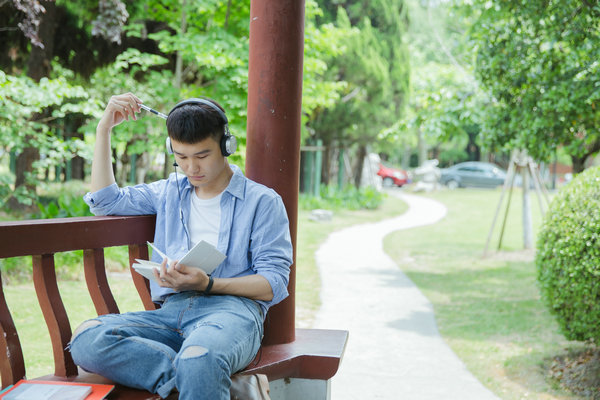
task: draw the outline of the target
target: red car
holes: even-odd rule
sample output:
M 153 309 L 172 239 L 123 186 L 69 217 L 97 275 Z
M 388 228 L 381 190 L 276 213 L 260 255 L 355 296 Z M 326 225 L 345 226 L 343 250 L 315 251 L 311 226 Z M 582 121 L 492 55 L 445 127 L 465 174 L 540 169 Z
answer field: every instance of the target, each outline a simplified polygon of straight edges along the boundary
M 406 171 L 390 167 L 380 164 L 379 170 L 377 174 L 382 178 L 384 188 L 385 187 L 390 187 L 394 185 L 400 187 L 410 182 L 409 177 Z

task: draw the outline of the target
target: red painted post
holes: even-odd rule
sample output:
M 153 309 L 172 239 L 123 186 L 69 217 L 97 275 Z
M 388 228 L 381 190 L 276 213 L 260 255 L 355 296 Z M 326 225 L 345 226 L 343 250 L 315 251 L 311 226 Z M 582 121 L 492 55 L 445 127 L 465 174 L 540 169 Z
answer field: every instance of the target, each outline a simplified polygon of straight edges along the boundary
M 272 188 L 282 196 L 287 210 L 294 249 L 294 262 L 292 266 L 288 288 L 290 295 L 287 299 L 270 310 L 265 327 L 265 344 L 289 343 L 295 340 L 295 260 L 299 180 L 301 111 L 304 28 L 304 0 L 251 0 L 248 99 L 246 173 L 249 178 Z

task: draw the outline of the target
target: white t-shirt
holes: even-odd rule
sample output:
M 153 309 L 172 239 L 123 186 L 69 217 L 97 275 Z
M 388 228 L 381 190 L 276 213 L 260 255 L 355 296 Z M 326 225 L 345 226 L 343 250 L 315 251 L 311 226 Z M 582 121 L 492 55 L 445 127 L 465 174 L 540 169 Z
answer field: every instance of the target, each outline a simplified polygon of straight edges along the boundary
M 189 224 L 191 245 L 193 246 L 197 243 L 203 240 L 217 247 L 219 233 L 221 213 L 220 201 L 222 196 L 222 193 L 210 199 L 200 199 L 194 192 L 191 197 L 191 203 Z

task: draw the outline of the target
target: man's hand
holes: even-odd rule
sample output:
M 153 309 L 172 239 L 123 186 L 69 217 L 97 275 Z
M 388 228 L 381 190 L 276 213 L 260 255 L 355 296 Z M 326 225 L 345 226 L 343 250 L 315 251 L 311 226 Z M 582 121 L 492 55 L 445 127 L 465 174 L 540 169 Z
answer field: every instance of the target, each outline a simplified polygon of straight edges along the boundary
M 140 111 L 140 105 L 142 102 L 139 98 L 131 93 L 118 95 L 112 96 L 107 105 L 103 115 L 98 124 L 96 131 L 96 141 L 92 165 L 91 182 L 91 191 L 94 192 L 115 183 L 115 179 L 112 164 L 112 156 L 110 138 L 111 130 L 113 127 L 130 118 L 136 119 L 135 113 Z
M 190 267 L 179 263 L 178 261 L 174 261 L 170 266 L 167 266 L 167 260 L 164 259 L 159 270 L 154 269 L 154 275 L 158 282 L 159 286 L 169 288 L 179 292 L 191 290 L 200 291 L 205 290 L 209 282 L 209 277 L 202 269 Z
M 129 120 L 130 117 L 135 120 L 137 119 L 135 114 L 140 112 L 141 109 L 139 105 L 143 102 L 136 96 L 130 92 L 124 94 L 112 96 L 109 101 L 106 107 L 103 115 L 100 121 L 99 125 L 102 125 L 104 129 L 110 130 L 111 129 L 125 120 Z
M 178 292 L 192 290 L 203 292 L 209 284 L 209 277 L 202 269 L 191 267 L 181 264 L 176 261 L 167 267 L 167 259 L 164 259 L 159 270 L 154 269 L 153 273 L 160 287 L 170 288 Z M 251 299 L 258 300 L 269 301 L 273 299 L 273 294 L 272 289 L 267 279 L 258 274 L 232 278 L 214 278 L 214 284 L 209 292 L 212 294 L 222 294 L 246 297 Z

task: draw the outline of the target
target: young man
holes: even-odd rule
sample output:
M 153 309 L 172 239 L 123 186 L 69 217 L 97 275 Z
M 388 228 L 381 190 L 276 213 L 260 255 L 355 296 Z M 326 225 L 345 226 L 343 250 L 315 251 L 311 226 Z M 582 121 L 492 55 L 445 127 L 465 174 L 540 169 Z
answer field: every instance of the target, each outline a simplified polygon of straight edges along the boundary
M 132 215 L 157 214 L 154 246 L 178 260 L 198 241 L 205 240 L 228 256 L 210 276 L 200 269 L 173 262 L 170 266 L 155 253 L 152 260 L 163 263 L 155 275 L 160 284 L 151 281 L 152 298 L 162 306 L 157 310 L 103 316 L 85 322 L 75 330 L 70 346 L 74 361 L 83 368 L 130 387 L 145 389 L 166 398 L 173 389 L 179 391 L 179 399 L 229 399 L 230 376 L 248 365 L 258 352 L 263 333 L 263 322 L 268 308 L 286 298 L 292 251 L 287 215 L 280 197 L 272 190 L 245 178 L 238 167 L 229 165 L 226 139 L 230 140 L 225 113 L 219 105 L 207 99 L 191 99 L 178 104 L 169 114 L 167 121 L 169 140 L 167 144 L 184 176 L 173 174 L 166 180 L 124 188 L 118 188 L 112 171 L 110 137 L 112 128 L 130 118 L 135 119 L 143 101 L 131 93 L 112 96 L 98 125 L 92 172 L 91 192 L 84 197 L 96 215 Z

